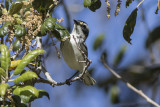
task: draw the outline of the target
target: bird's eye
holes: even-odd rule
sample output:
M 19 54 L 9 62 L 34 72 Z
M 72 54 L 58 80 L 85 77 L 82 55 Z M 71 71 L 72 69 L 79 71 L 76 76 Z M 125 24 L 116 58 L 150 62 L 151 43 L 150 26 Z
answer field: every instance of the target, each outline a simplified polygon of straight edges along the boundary
M 81 26 L 84 28 L 86 28 L 86 26 L 84 25 Z

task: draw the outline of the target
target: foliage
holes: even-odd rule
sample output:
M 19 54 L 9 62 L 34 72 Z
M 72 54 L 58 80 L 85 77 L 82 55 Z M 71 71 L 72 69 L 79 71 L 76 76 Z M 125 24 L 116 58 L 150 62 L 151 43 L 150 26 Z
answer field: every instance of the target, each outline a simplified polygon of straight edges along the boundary
M 134 28 L 136 23 L 137 13 L 138 9 L 136 9 L 138 8 L 134 9 L 128 18 L 125 24 L 123 31 L 123 36 L 126 41 L 131 44 L 131 42 L 129 41 L 131 41 L 130 37 L 134 30 Z
M 1 40 L 0 47 L 0 96 L 0 103 L 4 106 L 22 107 L 26 107 L 30 103 L 35 100 L 44 96 L 50 99 L 49 95 L 46 91 L 41 89 L 37 89 L 35 86 L 36 83 L 44 83 L 53 86 L 55 85 L 54 80 L 48 80 L 52 77 L 47 77 L 47 79 L 43 79 L 40 74 L 42 70 L 46 77 L 46 71 L 48 73 L 45 69 L 42 63 L 44 62 L 43 55 L 45 51 L 42 46 L 42 40 L 44 36 L 49 40 L 52 39 L 52 45 L 55 46 L 54 40 L 62 42 L 68 39 L 70 39 L 70 35 L 68 31 L 65 27 L 61 25 L 63 18 L 61 20 L 57 19 L 56 14 L 52 15 L 56 7 L 61 3 L 64 3 L 56 0 L 6 0 L 0 4 L 0 36 Z M 143 1 L 142 0 L 132 12 L 127 19 L 124 26 L 123 31 L 123 36 L 126 41 L 131 44 L 131 39 L 130 37 L 132 34 L 136 25 L 137 13 L 139 7 Z M 103 1 L 99 0 L 83 0 L 83 6 L 89 9 L 94 12 L 101 8 L 102 3 L 106 3 L 107 13 L 107 17 L 109 18 L 111 17 L 110 12 L 111 14 L 110 0 Z M 105 86 L 105 89 L 108 90 L 106 85 L 111 84 L 110 93 L 111 100 L 114 104 L 119 102 L 119 97 L 120 91 L 119 87 L 115 83 L 117 82 L 111 78 L 110 80 L 103 82 L 105 83 L 97 84 L 101 87 Z M 150 33 L 146 42 L 146 47 L 148 48 L 152 46 L 159 38 L 159 26 Z M 103 50 L 103 54 L 104 52 L 107 57 L 107 52 L 102 49 L 104 44 L 105 39 L 105 35 L 103 34 L 98 36 L 95 40 L 93 44 L 93 49 L 99 51 Z M 126 46 L 123 46 L 118 53 L 115 58 L 113 64 L 114 67 L 117 67 L 122 61 L 126 51 Z M 129 73 L 136 76 L 137 80 L 142 81 L 138 76 L 143 76 L 147 81 L 150 76 L 154 76 L 152 72 L 142 72 L 137 74 L 135 73 Z M 117 3 L 115 13 L 115 17 L 119 14 L 121 6 L 122 0 L 117 0 Z M 126 0 L 126 8 L 131 5 L 134 0 Z M 160 68 L 156 68 L 154 69 L 145 69 L 145 71 L 155 71 Z M 57 84 L 58 85 L 70 84 L 66 79 L 66 82 Z M 156 14 L 158 12 L 159 6 L 157 6 Z M 59 54 L 57 47 L 55 47 L 58 54 Z M 15 82 L 11 85 L 10 82 Z M 5 3 L 5 6 L 2 5 Z

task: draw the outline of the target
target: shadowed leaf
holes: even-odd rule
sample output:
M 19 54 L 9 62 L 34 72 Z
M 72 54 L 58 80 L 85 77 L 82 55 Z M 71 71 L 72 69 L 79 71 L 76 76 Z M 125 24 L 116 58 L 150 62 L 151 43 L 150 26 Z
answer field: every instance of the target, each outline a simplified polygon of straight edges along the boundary
M 54 31 L 52 32 L 57 39 L 61 41 L 64 41 L 70 37 L 70 35 L 67 29 L 63 27 L 63 26 L 56 23 Z
M 119 103 L 119 98 L 120 90 L 118 86 L 117 85 L 113 85 L 110 89 L 111 101 L 114 105 L 115 104 Z
M 25 36 L 26 33 L 25 28 L 24 26 L 18 25 L 14 25 L 15 29 L 15 36 L 18 38 Z
M 121 62 L 123 59 L 124 55 L 126 51 L 126 48 L 128 47 L 125 46 L 124 45 L 116 56 L 114 60 L 114 66 L 118 66 Z
M 9 0 L 5 0 L 5 6 L 8 12 L 9 6 Z
M 16 51 L 20 48 L 21 44 L 20 46 L 20 42 L 17 38 L 13 43 L 13 51 Z
M 16 1 L 12 3 L 10 7 L 9 14 L 12 15 L 19 12 L 20 10 L 23 6 L 23 5 L 22 1 Z
M 133 2 L 131 1 L 135 1 L 133 0 L 127 0 L 126 3 L 126 8 Z
M 159 26 L 155 28 L 149 35 L 146 41 L 146 48 L 148 48 L 153 44 L 160 39 L 160 26 Z
M 138 9 L 136 9 L 138 8 L 134 9 L 130 15 L 125 23 L 125 25 L 123 29 L 123 36 L 126 41 L 131 44 L 131 42 L 129 41 L 131 41 L 130 37 L 134 30 L 135 25 L 136 23 L 137 13 Z
M 9 22 L 7 22 L 4 24 L 3 25 L 0 29 L 0 37 L 2 37 L 7 36 L 5 35 L 9 32 L 8 27 L 8 26 L 12 24 Z
M 103 35 L 99 35 L 95 40 L 93 45 L 93 49 L 96 50 L 100 47 L 102 46 L 105 36 L 106 35 L 101 34 Z
M 36 9 L 39 13 L 43 13 L 46 14 L 47 13 L 49 8 L 52 3 L 53 5 L 53 0 L 34 0 L 32 3 L 32 4 L 35 10 Z
M 101 7 L 101 1 L 99 0 L 84 0 L 84 7 L 88 7 L 90 10 L 94 12 Z
M 26 86 L 22 87 L 17 87 L 13 92 L 13 94 L 19 96 L 21 98 L 21 102 L 25 104 L 29 102 L 32 96 L 33 97 L 38 97 L 39 95 L 39 91 L 35 88 L 32 86 Z
M 54 17 L 51 17 L 47 18 L 44 22 L 41 27 L 41 35 L 46 35 L 48 31 L 53 31 L 55 27 L 56 21 L 57 19 Z

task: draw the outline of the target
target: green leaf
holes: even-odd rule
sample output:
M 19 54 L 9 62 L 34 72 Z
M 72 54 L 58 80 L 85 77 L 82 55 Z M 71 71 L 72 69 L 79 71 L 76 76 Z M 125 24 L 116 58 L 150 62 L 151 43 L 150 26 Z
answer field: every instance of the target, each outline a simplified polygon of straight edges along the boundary
M 9 87 L 9 85 L 7 84 L 0 84 L 0 95 L 3 96 L 5 95 L 7 90 Z
M 52 32 L 57 39 L 61 41 L 64 41 L 70 37 L 70 35 L 67 29 L 63 27 L 63 26 L 56 23 L 54 31 Z
M 49 100 L 50 98 L 48 92 L 44 91 L 46 90 L 38 89 L 39 93 L 38 99 L 39 98 L 43 98 L 41 97 L 46 96 Z
M 4 69 L 2 68 L 0 68 L 0 77 L 1 75 L 5 77 L 6 75 L 6 73 Z
M 101 6 L 101 1 L 99 0 L 84 0 L 84 7 L 88 7 L 91 11 L 95 12 L 95 10 L 99 9 Z
M 11 23 L 9 22 L 7 22 L 4 24 L 3 25 L 0 29 L 0 37 L 4 37 L 8 32 L 8 28 L 10 24 L 11 26 Z
M 53 31 L 55 26 L 56 22 L 57 19 L 54 17 L 50 17 L 48 18 L 47 18 L 44 22 L 41 27 L 41 35 L 47 35 L 45 34 L 49 31 Z
M 135 1 L 133 0 L 127 0 L 126 3 L 126 8 L 133 2 L 131 1 Z
M 12 95 L 13 101 L 14 99 L 15 105 L 17 107 L 27 107 L 25 100 L 26 101 L 27 100 L 26 97 L 22 97 L 21 95 L 21 97 L 17 95 Z
M 126 41 L 131 44 L 131 42 L 129 41 L 131 41 L 130 37 L 134 30 L 135 25 L 136 23 L 137 13 L 138 9 L 136 9 L 138 8 L 134 9 L 128 18 L 123 29 L 123 36 Z
M 91 6 L 91 0 L 84 0 L 84 7 L 88 7 Z
M 12 3 L 10 7 L 9 14 L 12 15 L 19 12 L 20 10 L 23 6 L 23 2 L 21 1 L 16 1 Z
M 17 87 L 13 92 L 13 94 L 19 96 L 21 101 L 21 103 L 25 104 L 30 102 L 31 98 L 38 98 L 39 94 L 39 91 L 35 88 L 32 86 L 25 86 L 23 87 Z
M 1 57 L 0 56 L 1 60 L 1 66 L 4 70 L 8 70 L 9 67 L 11 63 L 10 56 L 10 51 L 9 51 L 7 46 L 2 44 L 1 46 L 0 44 Z
M 13 74 L 16 75 L 20 74 L 23 70 L 26 65 L 27 65 L 32 61 L 39 55 L 45 52 L 44 50 L 40 49 L 36 50 L 34 50 L 30 52 L 24 57 L 23 58 L 19 64 L 16 68 Z
M 34 101 L 36 99 L 41 98 L 44 96 L 45 96 L 49 99 L 50 99 L 49 96 L 48 92 L 44 91 L 46 90 L 38 89 L 39 93 L 39 94 L 38 98 L 36 97 L 31 97 L 30 102 Z
M 101 1 L 99 0 L 93 0 L 91 6 L 88 7 L 90 10 L 94 12 L 101 7 Z
M 17 84 L 20 82 L 22 82 L 35 78 L 39 79 L 38 78 L 38 77 L 36 73 L 35 72 L 27 71 L 20 76 L 15 79 L 14 78 L 14 83 Z
M 96 50 L 100 47 L 101 47 L 105 37 L 106 36 L 102 34 L 98 36 L 95 40 L 93 45 L 93 49 Z
M 25 28 L 24 26 L 18 25 L 14 25 L 15 29 L 15 35 L 17 38 L 21 38 L 21 37 L 25 36 L 26 33 Z
M 0 8 L 0 18 L 3 14 L 2 13 L 2 8 Z
M 110 90 L 111 100 L 112 103 L 115 104 L 119 103 L 119 98 L 120 90 L 118 86 L 117 85 L 113 85 Z
M 17 38 L 13 43 L 13 51 L 16 51 L 20 48 L 21 44 L 20 46 L 20 42 Z
M 12 3 L 12 0 L 10 0 L 10 3 Z
M 116 56 L 114 60 L 114 66 L 118 66 L 121 62 L 123 59 L 124 55 L 126 51 L 126 48 L 128 47 L 125 46 L 124 45 Z
M 9 0 L 5 0 L 5 6 L 8 12 L 9 8 Z
M 39 96 L 39 91 L 35 88 L 32 86 L 25 86 L 23 87 L 17 87 L 13 92 L 14 95 L 20 95 L 31 96 L 29 95 L 37 97 Z
M 150 32 L 146 41 L 146 48 L 148 48 L 154 44 L 154 43 L 160 39 L 160 26 L 159 26 L 154 29 L 153 30 L 151 33 Z
M 36 9 L 39 13 L 43 13 L 46 14 L 47 13 L 49 8 L 52 3 L 53 5 L 53 0 L 34 0 L 32 3 L 34 9 Z

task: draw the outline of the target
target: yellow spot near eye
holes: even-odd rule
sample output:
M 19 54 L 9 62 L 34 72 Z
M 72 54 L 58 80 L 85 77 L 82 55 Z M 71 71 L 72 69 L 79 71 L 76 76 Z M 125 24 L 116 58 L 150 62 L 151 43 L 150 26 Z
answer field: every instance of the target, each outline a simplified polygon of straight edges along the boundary
M 80 25 L 83 25 L 85 23 L 81 22 L 80 21 Z

